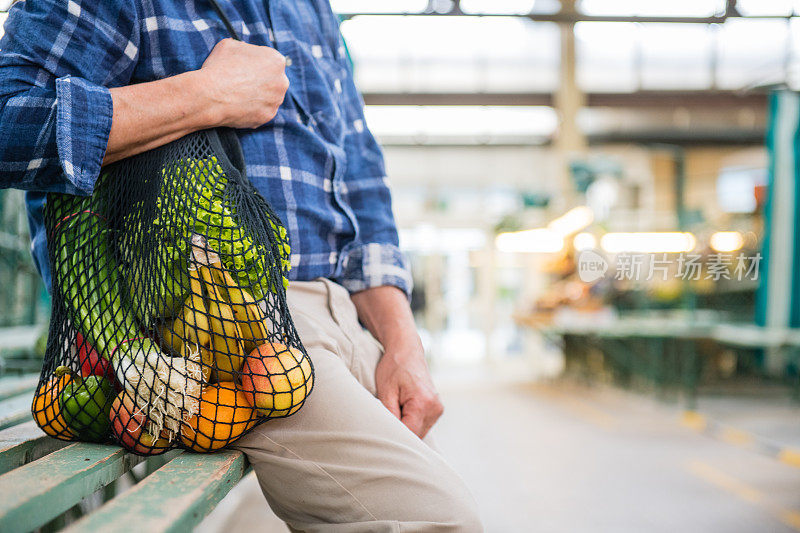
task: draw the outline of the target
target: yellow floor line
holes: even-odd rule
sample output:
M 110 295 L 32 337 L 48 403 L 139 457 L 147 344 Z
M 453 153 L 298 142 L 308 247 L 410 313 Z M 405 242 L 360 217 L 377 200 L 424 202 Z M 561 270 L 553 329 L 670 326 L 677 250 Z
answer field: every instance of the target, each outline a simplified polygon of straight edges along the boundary
M 733 477 L 705 463 L 698 461 L 693 461 L 688 466 L 689 471 L 696 476 L 745 501 L 763 508 L 775 518 L 796 531 L 800 531 L 800 512 L 780 506 L 768 500 L 760 491 L 744 482 Z
M 619 419 L 596 407 L 589 402 L 563 393 L 550 387 L 535 387 L 534 392 L 543 396 L 557 403 L 562 407 L 568 410 L 581 419 L 603 429 L 610 430 L 616 429 L 619 425 Z
M 720 434 L 720 438 L 724 441 L 730 444 L 743 447 L 751 447 L 755 441 L 755 439 L 753 435 L 747 432 L 733 428 L 724 428 Z
M 786 464 L 796 467 L 800 468 L 800 450 L 784 449 L 779 452 L 778 456 L 778 460 Z
M 713 437 L 733 445 L 761 452 L 787 465 L 800 468 L 800 450 L 788 448 L 778 449 L 759 441 L 757 437 L 751 433 L 734 428 L 715 424 L 703 415 L 698 412 L 690 410 L 684 410 L 680 421 L 683 426 L 698 432 L 708 434 Z
M 785 510 L 781 515 L 781 520 L 788 525 L 796 530 L 800 531 L 800 512 L 796 511 L 789 510 Z
M 708 427 L 708 422 L 706 418 L 702 415 L 696 411 L 686 410 L 683 414 L 681 422 L 684 426 L 697 431 L 703 431 Z
M 619 426 L 619 422 L 616 418 L 593 406 L 587 402 L 572 398 L 565 398 L 565 400 L 573 411 L 579 414 L 585 419 L 591 421 L 592 423 L 605 429 L 614 429 Z

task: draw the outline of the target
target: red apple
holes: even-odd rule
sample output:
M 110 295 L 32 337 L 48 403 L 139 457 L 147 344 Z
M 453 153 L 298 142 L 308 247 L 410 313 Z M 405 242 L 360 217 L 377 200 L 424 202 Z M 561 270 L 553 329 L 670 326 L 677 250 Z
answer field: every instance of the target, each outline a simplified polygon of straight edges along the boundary
M 309 359 L 298 350 L 276 343 L 266 343 L 253 350 L 245 359 L 241 374 L 242 389 L 248 401 L 260 414 L 272 418 L 287 416 L 297 411 L 303 403 L 313 387 L 313 376 Z
M 157 439 L 145 430 L 146 418 L 144 412 L 136 406 L 134 399 L 128 391 L 122 391 L 115 399 L 111 407 L 109 415 L 113 432 L 119 442 L 126 448 L 136 453 L 144 455 L 155 455 L 163 453 L 171 448 L 169 441 L 163 437 Z

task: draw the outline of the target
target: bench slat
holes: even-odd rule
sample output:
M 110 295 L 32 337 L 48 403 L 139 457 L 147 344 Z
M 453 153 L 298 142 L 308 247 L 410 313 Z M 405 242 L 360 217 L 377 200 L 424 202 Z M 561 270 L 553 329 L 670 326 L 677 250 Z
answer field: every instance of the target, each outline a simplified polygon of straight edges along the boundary
M 183 453 L 120 496 L 111 500 L 99 509 L 78 521 L 66 530 L 71 533 L 103 531 L 122 532 L 190 532 L 240 480 L 247 466 L 244 456 L 240 451 L 226 450 L 211 454 Z
M 30 462 L 34 461 L 48 454 L 69 444 L 68 442 L 52 438 L 44 434 L 33 420 L 25 423 L 0 431 L 0 475 Z
M 31 410 L 32 396 L 26 395 L 22 395 L 0 401 L 0 430 L 16 425 L 24 421 L 32 419 Z
M 24 395 L 31 396 L 35 389 L 39 379 L 39 374 L 27 374 L 20 376 L 12 376 L 0 378 L 0 400 L 4 400 L 16 396 Z
M 0 531 L 7 532 L 28 531 L 39 527 L 68 509 L 85 497 L 118 478 L 144 458 L 127 453 L 119 446 L 73 443 L 38 460 L 15 469 L 0 476 Z

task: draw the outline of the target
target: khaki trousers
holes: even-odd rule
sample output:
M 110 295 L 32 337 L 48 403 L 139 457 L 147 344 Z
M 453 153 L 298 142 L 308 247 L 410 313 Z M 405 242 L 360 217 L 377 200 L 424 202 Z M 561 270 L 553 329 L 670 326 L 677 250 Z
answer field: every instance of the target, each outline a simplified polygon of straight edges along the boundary
M 292 417 L 262 423 L 232 446 L 245 453 L 254 469 L 263 492 L 274 512 L 296 532 L 482 532 L 474 501 L 460 478 L 436 451 L 413 434 L 375 398 L 375 369 L 383 348 L 359 323 L 356 311 L 345 288 L 322 278 L 313 282 L 292 282 L 288 292 L 288 301 L 296 327 L 315 367 L 315 387 L 303 408 Z

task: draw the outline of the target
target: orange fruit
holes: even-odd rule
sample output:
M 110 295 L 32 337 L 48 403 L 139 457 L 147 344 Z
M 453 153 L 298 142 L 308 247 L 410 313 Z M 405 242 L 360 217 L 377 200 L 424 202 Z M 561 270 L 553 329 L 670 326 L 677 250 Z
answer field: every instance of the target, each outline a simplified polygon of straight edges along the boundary
M 198 414 L 182 424 L 180 436 L 182 443 L 189 449 L 199 452 L 210 452 L 223 448 L 238 438 L 255 424 L 257 416 L 256 412 L 248 402 L 243 392 L 237 389 L 233 382 L 222 382 L 214 384 L 206 385 L 203 389 L 200 400 Z
M 300 408 L 313 387 L 313 375 L 309 359 L 299 350 L 276 343 L 264 343 L 246 357 L 242 370 L 242 387 L 248 400 L 262 415 L 273 418 L 291 415 Z
M 53 376 L 45 383 L 41 385 L 34 396 L 32 411 L 34 419 L 40 428 L 50 436 L 64 440 L 75 440 L 75 434 L 69 429 L 61 411 L 60 401 L 59 397 L 61 393 L 72 378 L 68 373 L 60 376 Z

